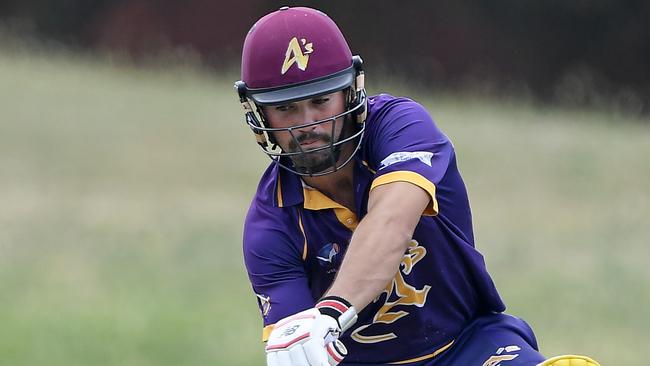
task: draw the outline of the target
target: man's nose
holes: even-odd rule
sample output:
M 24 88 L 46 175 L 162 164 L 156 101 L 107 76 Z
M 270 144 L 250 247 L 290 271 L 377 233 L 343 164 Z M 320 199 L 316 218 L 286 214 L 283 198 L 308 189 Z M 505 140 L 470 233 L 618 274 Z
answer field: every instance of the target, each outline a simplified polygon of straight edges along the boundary
M 307 107 L 302 109 L 301 117 L 302 121 L 301 125 L 308 125 L 303 127 L 298 130 L 305 132 L 306 131 L 312 131 L 319 126 L 316 124 L 310 124 L 319 120 L 319 115 L 318 117 L 317 111 L 312 108 Z

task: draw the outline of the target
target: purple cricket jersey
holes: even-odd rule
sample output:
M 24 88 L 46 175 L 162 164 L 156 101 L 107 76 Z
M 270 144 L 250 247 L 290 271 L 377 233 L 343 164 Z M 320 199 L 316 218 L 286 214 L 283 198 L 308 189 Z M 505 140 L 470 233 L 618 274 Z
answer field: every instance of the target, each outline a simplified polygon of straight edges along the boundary
M 475 317 L 490 312 L 501 312 L 506 309 L 487 271 L 482 255 L 475 249 L 470 210 L 466 189 L 458 170 L 452 142 L 437 127 L 425 109 L 414 101 L 383 94 L 369 98 L 366 132 L 361 148 L 354 160 L 355 213 L 328 198 L 317 190 L 304 186 L 298 176 L 284 170 L 272 163 L 263 176 L 246 218 L 243 237 L 245 264 L 263 316 L 265 340 L 277 320 L 313 306 L 333 282 L 357 223 L 366 215 L 369 191 L 377 186 L 397 181 L 405 181 L 418 185 L 429 193 L 432 199 L 415 229 L 412 240 L 394 279 L 378 297 L 360 312 L 358 322 L 340 337 L 350 352 L 343 362 L 388 363 L 431 357 L 439 350 L 446 348 Z

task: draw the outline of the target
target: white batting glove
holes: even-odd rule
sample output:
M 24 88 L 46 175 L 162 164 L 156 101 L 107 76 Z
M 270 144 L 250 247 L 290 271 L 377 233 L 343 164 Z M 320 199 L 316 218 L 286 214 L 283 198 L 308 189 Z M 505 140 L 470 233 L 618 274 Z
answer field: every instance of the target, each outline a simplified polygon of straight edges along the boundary
M 347 349 L 338 339 L 341 333 L 349 328 L 356 322 L 357 314 L 353 306 L 344 299 L 332 296 L 324 298 L 317 303 L 315 307 L 290 316 L 279 321 L 274 327 L 267 342 L 266 350 L 267 356 L 267 366 L 336 366 L 347 354 Z

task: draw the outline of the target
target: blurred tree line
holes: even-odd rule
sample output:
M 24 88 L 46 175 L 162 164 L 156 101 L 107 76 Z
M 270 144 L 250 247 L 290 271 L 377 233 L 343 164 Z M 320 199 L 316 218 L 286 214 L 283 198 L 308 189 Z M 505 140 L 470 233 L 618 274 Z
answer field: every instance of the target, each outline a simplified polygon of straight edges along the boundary
M 437 89 L 474 89 L 480 92 L 511 94 L 524 92 L 543 101 L 577 104 L 613 103 L 617 106 L 636 113 L 648 113 L 650 109 L 650 0 L 558 0 L 536 1 L 506 0 L 469 0 L 384 2 L 361 0 L 343 2 L 307 0 L 298 3 L 294 1 L 251 0 L 233 1 L 193 0 L 3 0 L 0 4 L 0 20 L 5 26 L 59 41 L 77 47 L 116 50 L 138 57 L 176 48 L 191 50 L 206 64 L 219 68 L 237 65 L 243 40 L 249 27 L 262 15 L 283 5 L 316 7 L 330 15 L 341 27 L 354 52 L 365 57 L 368 72 L 378 75 L 396 75 L 419 87 Z

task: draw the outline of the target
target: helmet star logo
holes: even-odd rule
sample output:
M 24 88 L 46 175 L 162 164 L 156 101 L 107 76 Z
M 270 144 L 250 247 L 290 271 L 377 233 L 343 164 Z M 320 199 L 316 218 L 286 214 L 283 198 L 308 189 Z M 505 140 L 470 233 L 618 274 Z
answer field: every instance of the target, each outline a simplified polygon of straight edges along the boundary
M 285 54 L 285 58 L 282 67 L 281 73 L 283 76 L 294 63 L 295 63 L 300 70 L 305 71 L 307 67 L 309 59 L 309 54 L 313 53 L 313 43 L 307 43 L 307 39 L 303 38 L 299 42 L 297 38 L 293 37 L 289 43 L 288 47 Z

